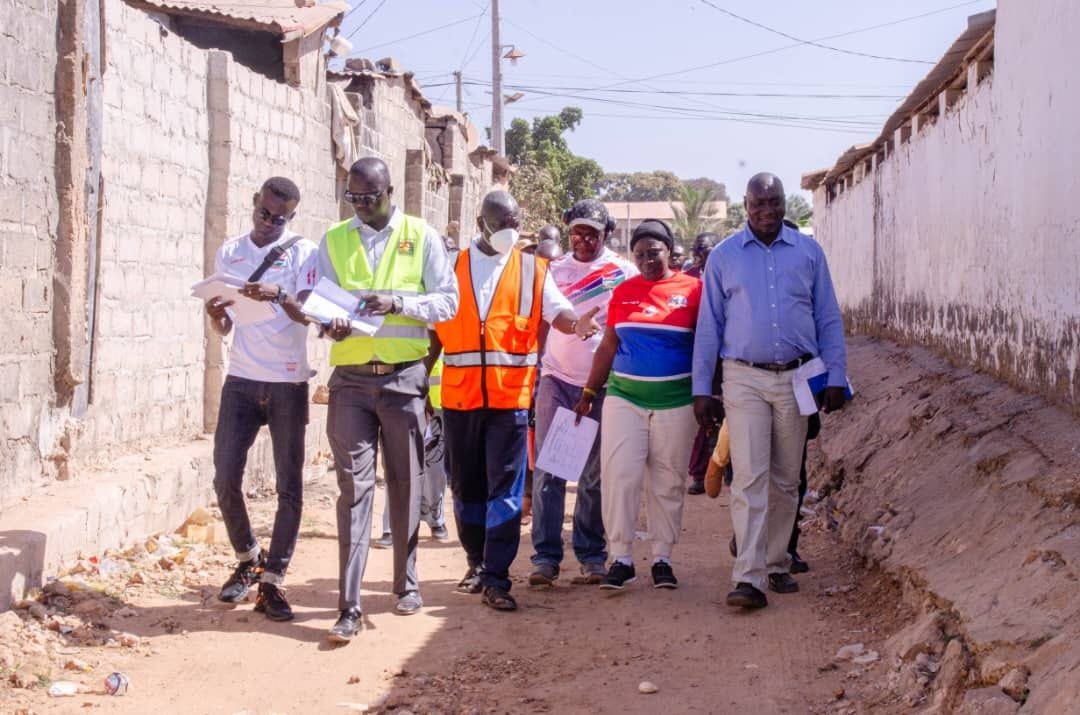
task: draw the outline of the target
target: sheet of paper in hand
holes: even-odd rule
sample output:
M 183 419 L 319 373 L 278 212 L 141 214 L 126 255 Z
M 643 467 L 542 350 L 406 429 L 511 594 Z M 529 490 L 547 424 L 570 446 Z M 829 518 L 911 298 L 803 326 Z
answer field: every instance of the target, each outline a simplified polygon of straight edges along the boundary
M 242 278 L 224 273 L 217 273 L 191 287 L 192 296 L 205 301 L 217 297 L 235 302 L 225 310 L 236 325 L 245 325 L 258 323 L 273 319 L 280 314 L 277 306 L 269 302 L 253 300 L 240 294 L 239 289 L 243 287 L 246 281 Z
M 587 417 L 582 418 L 580 424 L 575 425 L 576 413 L 564 407 L 559 407 L 546 434 L 542 448 L 536 460 L 536 468 L 570 482 L 576 482 L 580 479 L 597 436 L 599 425 L 598 421 Z
M 819 411 L 818 398 L 828 386 L 828 370 L 820 357 L 812 359 L 795 370 L 792 376 L 792 382 L 795 395 L 801 414 L 807 416 L 814 414 Z M 853 396 L 853 389 L 849 380 L 846 387 L 846 399 L 850 400 Z
M 383 324 L 384 316 L 365 316 L 356 314 L 360 304 L 360 299 L 323 276 L 301 307 L 304 314 L 326 325 L 336 318 L 343 318 L 350 322 L 352 329 L 352 336 L 373 336 Z

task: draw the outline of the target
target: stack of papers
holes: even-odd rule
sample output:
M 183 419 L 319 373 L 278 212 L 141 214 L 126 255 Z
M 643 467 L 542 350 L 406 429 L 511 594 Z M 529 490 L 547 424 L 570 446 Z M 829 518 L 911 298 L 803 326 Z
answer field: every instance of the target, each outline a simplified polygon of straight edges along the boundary
M 828 385 L 828 371 L 822 359 L 818 357 L 807 362 L 795 370 L 792 377 L 792 384 L 801 415 L 806 416 L 814 414 L 819 411 L 818 398 Z M 850 400 L 853 396 L 853 389 L 849 380 L 846 387 L 846 399 Z
M 349 321 L 352 327 L 352 336 L 373 336 L 383 324 L 384 316 L 370 316 L 356 315 L 361 303 L 358 298 L 323 276 L 301 307 L 304 314 L 323 324 L 329 324 L 334 318 L 341 318 Z
M 576 482 L 580 479 L 597 436 L 600 422 L 588 417 L 582 417 L 579 423 L 575 424 L 577 416 L 573 411 L 562 406 L 558 407 L 546 434 L 541 451 L 536 460 L 536 468 L 569 482 Z
M 281 314 L 280 309 L 274 303 L 254 300 L 241 295 L 238 290 L 246 284 L 246 280 L 226 273 L 217 273 L 191 287 L 192 296 L 207 301 L 216 297 L 233 301 L 233 305 L 226 308 L 226 312 L 236 325 L 252 324 L 274 319 Z

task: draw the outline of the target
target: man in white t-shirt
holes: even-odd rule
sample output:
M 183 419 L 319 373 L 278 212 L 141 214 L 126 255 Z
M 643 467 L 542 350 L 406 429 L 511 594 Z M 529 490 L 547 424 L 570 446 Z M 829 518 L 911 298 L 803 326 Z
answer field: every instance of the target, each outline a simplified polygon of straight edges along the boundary
M 306 346 L 307 328 L 296 294 L 314 287 L 318 246 L 286 229 L 300 199 L 298 187 L 288 178 L 272 177 L 255 193 L 252 230 L 225 243 L 217 252 L 214 269 L 248 281 L 240 293 L 251 299 L 275 303 L 277 316 L 261 322 L 234 326 L 227 309 L 234 302 L 215 296 L 204 306 L 214 329 L 223 336 L 232 333 L 228 373 L 222 389 L 214 449 L 215 476 L 214 485 L 228 534 L 239 563 L 219 594 L 220 601 L 235 603 L 241 601 L 256 582 L 259 586 L 255 609 L 274 621 L 292 620 L 293 614 L 281 586 L 297 540 L 301 518 L 305 431 L 308 419 L 308 380 L 313 373 L 308 364 Z M 249 449 L 263 424 L 269 427 L 276 471 L 277 511 L 268 553 L 262 550 L 252 529 L 244 501 L 242 482 Z
M 638 273 L 633 264 L 606 247 L 605 243 L 615 226 L 602 202 L 590 198 L 578 202 L 563 216 L 570 229 L 571 253 L 551 262 L 550 273 L 558 287 L 579 314 L 597 308 L 596 321 L 602 326 L 606 325 L 608 306 L 614 287 Z M 572 335 L 551 332 L 544 347 L 540 381 L 536 399 L 536 424 L 535 451 L 539 454 L 558 407 L 573 409 L 585 386 L 602 332 L 583 342 Z M 601 505 L 599 442 L 597 438 L 578 483 L 571 544 L 580 565 L 580 575 L 572 579 L 575 584 L 598 584 L 604 579 L 607 556 Z M 551 586 L 558 577 L 563 556 L 562 528 L 565 510 L 566 481 L 537 468 L 533 481 L 532 561 L 535 568 L 528 581 L 532 586 Z M 600 420 L 603 401 L 603 390 L 593 398 L 592 419 Z

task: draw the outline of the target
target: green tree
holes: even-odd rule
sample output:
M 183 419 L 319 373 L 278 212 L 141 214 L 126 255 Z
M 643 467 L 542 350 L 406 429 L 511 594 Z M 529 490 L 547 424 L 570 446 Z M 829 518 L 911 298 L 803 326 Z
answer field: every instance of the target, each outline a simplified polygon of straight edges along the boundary
M 679 199 L 682 203 L 682 207 L 672 204 L 674 219 L 673 231 L 685 242 L 689 242 L 700 233 L 713 230 L 719 225 L 723 218 L 716 213 L 710 203 L 717 200 L 710 189 L 697 189 L 684 183 L 680 188 Z
M 598 194 L 606 201 L 668 201 L 677 200 L 681 182 L 675 174 L 669 171 L 658 170 L 653 172 L 611 173 L 605 174 L 595 187 Z
M 701 177 L 693 179 L 685 180 L 682 183 L 699 190 L 703 190 L 707 189 L 712 191 L 714 197 L 713 201 L 722 201 L 729 202 L 730 200 L 724 183 L 705 177 Z
M 801 195 L 796 194 L 787 196 L 786 203 L 786 218 L 803 227 L 810 225 L 813 213 L 812 208 L 808 201 Z
M 744 205 L 742 202 L 733 202 L 728 204 L 727 215 L 721 225 L 723 233 L 721 234 L 725 237 L 742 229 L 745 224 L 747 219 Z
M 603 170 L 595 161 L 575 154 L 570 150 L 565 137 L 566 133 L 575 129 L 582 122 L 583 114 L 578 107 L 566 107 L 557 115 L 534 118 L 531 124 L 522 119 L 514 119 L 506 133 L 506 155 L 518 168 L 511 182 L 511 190 L 523 208 L 523 226 L 525 230 L 534 230 L 547 223 L 559 223 L 561 210 L 577 201 L 594 195 L 594 186 L 603 178 Z

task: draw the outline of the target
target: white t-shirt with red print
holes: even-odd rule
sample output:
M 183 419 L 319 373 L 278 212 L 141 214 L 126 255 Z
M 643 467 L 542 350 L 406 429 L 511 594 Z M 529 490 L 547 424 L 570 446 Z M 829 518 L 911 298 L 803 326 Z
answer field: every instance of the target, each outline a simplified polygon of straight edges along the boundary
M 228 356 L 228 375 L 265 382 L 305 382 L 314 374 L 308 363 L 306 342 L 307 326 L 293 321 L 278 307 L 278 315 L 272 319 L 248 325 L 234 325 Z M 260 282 L 280 285 L 289 295 L 295 297 L 299 292 L 312 289 L 316 283 L 318 248 L 311 240 L 299 239 L 260 277 Z M 228 241 L 216 253 L 215 271 L 246 279 L 260 266 L 272 247 L 288 240 L 295 235 L 287 229 L 278 240 L 260 248 L 251 239 L 248 232 Z

